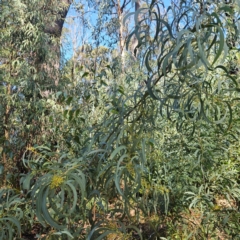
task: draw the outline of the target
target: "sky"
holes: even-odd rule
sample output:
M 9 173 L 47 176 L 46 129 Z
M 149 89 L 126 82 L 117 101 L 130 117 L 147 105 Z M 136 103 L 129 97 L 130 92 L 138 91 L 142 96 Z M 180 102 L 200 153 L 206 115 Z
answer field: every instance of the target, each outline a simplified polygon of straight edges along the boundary
M 81 46 L 83 42 L 89 42 L 91 38 L 91 31 L 87 31 L 82 28 L 82 26 L 81 21 L 77 17 L 80 15 L 79 14 L 74 8 L 72 4 L 68 12 L 67 18 L 64 24 L 64 26 L 67 30 L 68 31 L 67 35 L 67 39 L 64 40 L 62 44 L 65 58 L 65 60 L 67 60 L 71 58 L 75 49 L 77 49 Z M 91 12 L 88 17 L 89 21 L 89 23 L 93 26 L 94 26 L 96 22 L 97 14 Z M 165 7 L 169 7 L 167 6 L 170 5 L 171 0 L 163 0 Z M 74 21 L 74 24 L 68 24 L 69 21 Z M 88 11 L 88 9 L 84 9 L 84 11 Z M 107 39 L 109 38 L 105 36 L 106 40 Z
M 72 16 L 76 16 L 77 13 L 76 12 L 73 7 L 74 6 L 71 6 L 68 13 L 68 17 Z M 172 0 L 163 0 L 163 1 L 166 6 L 169 5 L 170 5 L 171 1 Z

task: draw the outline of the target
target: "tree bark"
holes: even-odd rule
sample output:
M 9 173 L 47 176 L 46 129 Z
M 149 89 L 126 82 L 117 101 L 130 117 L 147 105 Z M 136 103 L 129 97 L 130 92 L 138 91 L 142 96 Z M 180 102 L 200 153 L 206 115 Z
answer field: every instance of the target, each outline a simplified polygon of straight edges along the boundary
M 57 86 L 59 81 L 59 75 L 58 73 L 60 65 L 60 38 L 62 34 L 63 25 L 71 4 L 71 0 L 61 0 L 60 4 L 62 4 L 62 11 L 58 12 L 57 15 L 59 16 L 54 23 L 50 25 L 46 23 L 46 26 L 44 30 L 44 32 L 51 35 L 56 38 L 57 41 L 55 43 L 51 42 L 49 42 L 50 49 L 51 49 L 54 55 L 51 62 L 48 64 L 41 64 L 40 69 L 45 71 L 49 78 L 50 77 L 53 81 L 55 86 Z
M 133 48 L 134 57 L 136 58 L 137 56 L 137 48 L 136 48 L 138 45 L 138 40 L 135 35 L 133 45 L 134 50 Z M 140 2 L 141 1 L 137 0 L 135 2 L 135 12 L 137 12 L 140 7 Z M 135 24 L 136 27 L 139 23 L 139 17 L 138 15 L 137 22 Z
M 46 27 L 44 31 L 45 31 L 45 33 L 51 34 L 55 37 L 59 38 L 61 37 L 63 25 L 71 4 L 71 0 L 61 0 L 60 4 L 62 4 L 63 8 L 63 10 L 57 14 L 61 17 L 60 18 L 56 20 L 54 24 L 50 26 L 48 24 Z
M 124 70 L 125 62 L 125 52 L 124 48 L 125 42 L 123 35 L 124 31 L 123 20 L 123 9 L 121 8 L 121 4 L 120 0 L 118 0 L 117 3 L 117 10 L 119 21 L 120 26 L 119 29 L 119 44 L 121 59 L 122 70 Z

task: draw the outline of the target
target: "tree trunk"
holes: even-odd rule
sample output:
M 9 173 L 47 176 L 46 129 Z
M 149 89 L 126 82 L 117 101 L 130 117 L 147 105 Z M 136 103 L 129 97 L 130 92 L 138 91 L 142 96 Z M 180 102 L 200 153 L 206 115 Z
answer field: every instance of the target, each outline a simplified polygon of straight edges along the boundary
M 55 37 L 59 38 L 61 37 L 63 25 L 68 12 L 69 8 L 71 4 L 71 0 L 61 0 L 59 4 L 62 4 L 63 8 L 63 10 L 57 14 L 61 17 L 60 18 L 56 20 L 54 24 L 50 26 L 51 25 L 47 25 L 45 29 L 45 33 L 51 34 Z
M 133 50 L 134 56 L 136 59 L 138 50 L 137 48 L 138 44 L 138 40 L 135 35 L 133 42 L 133 44 L 132 44 L 134 49 Z M 141 1 L 137 0 L 135 2 L 135 12 L 137 12 L 140 7 L 140 2 Z M 135 28 L 139 23 L 139 14 L 138 16 L 136 24 L 135 22 Z
M 60 39 L 65 19 L 69 10 L 69 8 L 71 4 L 71 0 L 63 0 L 59 3 L 62 4 L 62 11 L 58 12 L 59 19 L 58 17 L 54 24 L 47 24 L 44 30 L 44 32 L 51 35 L 56 38 L 57 41 L 53 43 L 54 42 L 50 42 L 49 45 L 52 52 L 54 54 L 50 63 L 51 64 L 41 64 L 40 69 L 44 71 L 53 81 L 55 86 L 57 86 L 59 81 L 59 74 L 58 74 L 60 63 Z
M 123 11 L 121 7 L 121 3 L 120 0 L 118 0 L 117 3 L 117 10 L 119 21 L 120 26 L 119 29 L 119 45 L 121 58 L 122 70 L 124 70 L 125 62 L 125 52 L 124 48 L 125 42 L 123 35 L 124 34 L 123 17 Z

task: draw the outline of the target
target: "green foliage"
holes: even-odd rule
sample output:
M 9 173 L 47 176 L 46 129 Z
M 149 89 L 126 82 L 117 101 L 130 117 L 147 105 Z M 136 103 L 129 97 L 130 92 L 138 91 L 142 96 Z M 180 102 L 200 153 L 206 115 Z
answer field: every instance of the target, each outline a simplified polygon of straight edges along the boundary
M 126 51 L 124 62 L 121 54 L 106 47 L 85 45 L 68 61 L 59 74 L 54 66 L 57 55 L 48 43 L 59 42 L 45 31 L 45 25 L 57 18 L 50 11 L 44 10 L 45 1 L 35 1 L 37 8 L 27 1 L 0 1 L 0 7 L 3 13 L 0 39 L 4 44 L 0 47 L 1 117 L 1 152 L 3 161 L 0 166 L 0 175 L 2 183 L 0 187 L 0 239 L 24 239 L 31 228 L 35 229 L 32 234 L 39 239 L 225 239 L 239 239 L 239 170 L 240 151 L 239 132 L 239 78 L 238 74 L 239 52 L 239 1 L 229 4 L 214 0 L 203 3 L 196 1 L 181 1 L 179 7 L 173 5 L 167 9 L 159 2 L 154 0 L 136 11 L 126 15 L 124 22 L 133 17 L 136 25 L 125 44 L 129 47 L 137 38 L 136 57 Z M 59 86 L 54 86 L 53 81 L 59 78 Z M 109 4 L 102 12 L 112 8 Z
M 10 189 L 1 189 L 0 192 L 0 201 L 1 205 L 0 212 L 0 221 L 1 233 L 0 238 L 3 239 L 13 239 L 14 236 L 20 236 L 21 232 L 21 225 L 20 221 L 24 218 L 23 212 L 20 205 L 23 204 L 23 200 L 19 197 L 19 194 Z

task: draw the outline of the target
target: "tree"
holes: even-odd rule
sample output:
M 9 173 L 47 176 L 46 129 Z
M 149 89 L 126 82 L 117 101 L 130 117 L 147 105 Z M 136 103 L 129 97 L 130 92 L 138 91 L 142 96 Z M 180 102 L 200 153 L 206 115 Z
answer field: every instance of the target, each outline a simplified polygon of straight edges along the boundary
M 128 12 L 131 7 L 130 6 L 131 1 L 127 0 L 122 1 L 118 0 L 108 2 L 104 2 L 98 3 L 100 2 L 93 0 L 89 0 L 86 4 L 93 8 L 97 15 L 97 19 L 94 28 L 93 38 L 97 46 L 102 44 L 107 45 L 111 48 L 111 47 L 115 48 L 117 45 L 119 52 L 120 57 L 122 60 L 124 66 L 125 50 L 125 45 L 126 37 L 128 33 L 128 30 L 126 26 L 124 26 L 123 19 L 124 15 Z
M 50 79 L 54 78 L 55 84 L 58 81 L 55 73 L 59 71 L 60 51 L 60 38 L 64 20 L 71 2 L 64 0 L 60 5 L 58 1 L 51 1 L 50 5 L 45 1 L 38 2 L 28 1 L 0 1 L 0 8 L 2 13 L 1 24 L 1 39 L 2 45 L 0 50 L 1 68 L 1 76 L 0 80 L 2 88 L 4 94 L 1 114 L 3 121 L 1 127 L 2 134 L 1 142 L 4 147 L 2 154 L 5 169 L 8 169 L 7 164 L 8 155 L 15 155 L 15 161 L 20 161 L 16 159 L 21 158 L 22 150 L 16 149 L 16 152 L 13 150 L 18 143 L 11 144 L 13 135 L 17 134 L 21 135 L 17 126 L 13 131 L 13 121 L 19 121 L 23 124 L 25 123 L 24 118 L 21 113 L 18 117 L 14 113 L 16 110 L 16 106 L 23 104 L 22 108 L 26 110 L 26 105 L 31 103 L 32 100 L 36 102 L 39 94 L 44 89 L 49 88 L 48 84 Z M 24 149 L 29 143 L 24 139 L 25 145 L 20 144 L 20 149 Z M 27 125 L 32 124 L 30 119 L 27 119 Z M 49 58 L 53 58 L 53 61 L 49 61 Z M 23 98 L 28 101 L 26 103 Z M 27 141 L 31 141 L 29 137 Z
M 45 7 L 44 8 L 45 11 L 49 11 L 54 15 L 57 17 L 54 20 L 53 18 L 53 23 L 51 23 L 48 21 L 46 26 L 44 30 L 45 33 L 51 34 L 58 38 L 60 38 L 61 37 L 64 21 L 67 15 L 70 5 L 72 1 L 70 0 L 63 0 L 59 3 L 59 2 L 51 2 L 52 6 L 49 6 L 49 5 Z M 57 3 L 59 7 L 60 5 L 60 8 L 57 8 L 57 12 L 55 9 L 56 9 L 56 5 Z M 54 10 L 55 12 L 53 12 Z
M 7 187 L 0 189 L 0 225 L 5 239 L 24 236 L 31 229 L 38 229 L 38 235 L 44 234 L 46 238 L 101 239 L 146 239 L 150 237 L 156 239 L 233 239 L 239 236 L 239 152 L 239 78 L 232 66 L 239 61 L 239 30 L 238 17 L 240 10 L 238 1 L 224 3 L 220 1 L 172 1 L 171 7 L 166 9 L 162 1 L 152 0 L 134 4 L 131 12 L 127 13 L 123 22 L 134 27 L 126 39 L 126 47 L 135 42 L 137 55 L 133 59 L 126 50 L 124 69 L 122 68 L 120 50 L 120 24 L 112 24 L 118 31 L 116 37 L 118 46 L 104 46 L 101 37 L 103 26 L 109 19 L 98 19 L 98 31 L 94 35 L 96 42 L 90 40 L 82 45 L 61 71 L 59 77 L 62 82 L 47 98 L 39 96 L 38 83 L 50 80 L 54 77 L 39 67 L 51 65 L 53 54 L 49 51 L 54 39 L 45 30 L 46 22 L 40 21 L 43 16 L 39 11 L 37 24 L 24 25 L 31 17 L 31 11 L 14 1 L 9 19 L 3 23 L 4 29 L 0 40 L 5 44 L 0 50 L 2 59 L 1 76 L 3 80 L 1 113 L 8 125 L 2 124 L 2 130 L 9 132 L 8 141 L 3 137 L 3 153 L 11 160 L 11 154 L 22 158 L 22 166 L 17 175 L 12 166 L 8 168 L 6 181 Z M 127 1 L 103 2 L 91 1 L 101 17 Z M 36 56 L 45 56 L 40 62 L 36 62 Z M 6 17 L 9 12 L 7 7 L 2 10 Z M 55 18 L 49 11 L 49 23 Z M 80 13 L 87 8 L 79 4 Z

